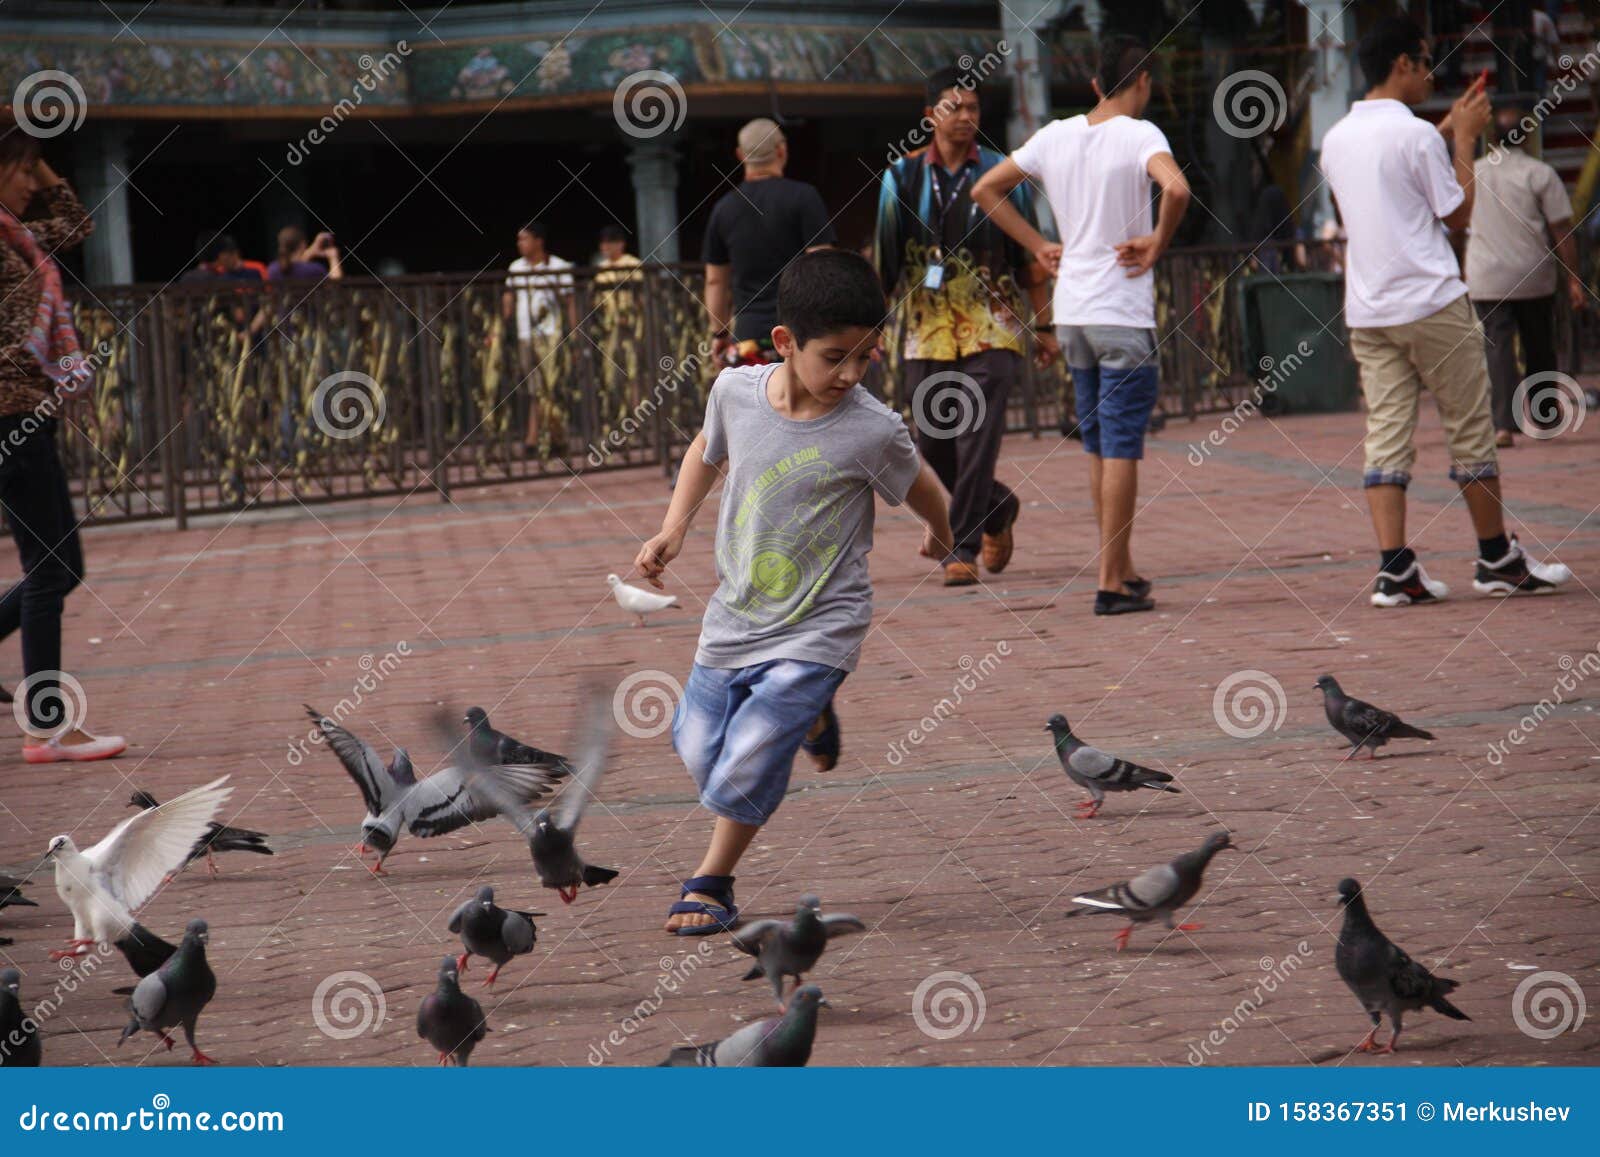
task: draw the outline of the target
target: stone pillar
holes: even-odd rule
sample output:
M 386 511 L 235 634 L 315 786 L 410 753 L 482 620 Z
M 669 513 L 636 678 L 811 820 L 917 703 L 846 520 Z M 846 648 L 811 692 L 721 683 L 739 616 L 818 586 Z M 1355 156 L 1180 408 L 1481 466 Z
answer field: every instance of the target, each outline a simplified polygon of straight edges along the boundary
M 638 255 L 644 260 L 674 263 L 680 260 L 678 205 L 677 201 L 678 163 L 676 149 L 671 136 L 659 138 L 631 140 L 628 149 L 628 160 L 635 195 Z
M 1010 80 L 1011 106 L 1007 127 L 1008 148 L 1016 149 L 1050 119 L 1049 79 L 1051 63 L 1041 40 L 1049 23 L 1061 14 L 1064 0 L 1012 0 L 1002 7 L 1002 39 L 1005 45 L 1006 74 Z
M 1342 0 L 1298 0 L 1308 13 L 1307 42 L 1316 54 L 1315 73 L 1310 99 L 1311 143 L 1303 187 L 1316 190 L 1306 205 L 1312 230 L 1333 217 L 1331 196 L 1317 166 L 1323 137 L 1328 129 L 1346 113 L 1357 92 L 1358 79 L 1354 74 L 1353 50 L 1357 32 L 1353 6 Z
M 132 250 L 127 181 L 130 168 L 128 149 L 131 127 L 116 121 L 89 121 L 74 138 L 74 187 L 83 205 L 93 214 L 95 229 L 83 245 L 85 280 L 91 286 L 132 283 L 135 279 Z

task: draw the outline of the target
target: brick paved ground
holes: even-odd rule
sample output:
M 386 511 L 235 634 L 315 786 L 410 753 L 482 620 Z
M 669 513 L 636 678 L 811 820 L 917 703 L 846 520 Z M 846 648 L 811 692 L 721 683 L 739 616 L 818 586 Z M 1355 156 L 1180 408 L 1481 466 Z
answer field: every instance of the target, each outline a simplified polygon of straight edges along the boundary
M 1568 562 L 1588 584 L 1546 600 L 1500 604 L 1470 594 L 1471 532 L 1445 476 L 1438 424 L 1426 417 L 1412 509 L 1417 546 L 1460 596 L 1434 608 L 1379 613 L 1365 603 L 1374 555 L 1358 489 L 1357 415 L 1251 422 L 1197 467 L 1187 451 L 1214 423 L 1174 423 L 1151 450 L 1135 557 L 1158 582 L 1159 613 L 1104 621 L 1088 614 L 1094 580 L 1080 453 L 1073 442 L 1012 438 L 1003 469 L 1027 503 L 1013 569 L 984 589 L 950 593 L 931 582 L 908 514 L 884 511 L 873 563 L 879 610 L 864 664 L 841 695 L 847 757 L 829 776 L 797 770 L 793 793 L 740 872 L 739 898 L 751 916 L 784 912 L 807 889 L 867 920 L 872 933 L 836 944 L 816 977 L 829 997 L 814 1059 L 827 1064 L 1186 1064 L 1193 1045 L 1250 999 L 1212 1063 L 1587 1063 L 1600 1060 L 1595 1024 L 1541 1043 L 1514 1026 L 1511 993 L 1536 968 L 1569 973 L 1599 1000 L 1600 682 L 1584 683 L 1498 767 L 1485 754 L 1600 638 L 1599 424 L 1505 454 L 1508 492 L 1525 544 Z M 362 871 L 348 851 L 362 809 L 350 784 L 325 750 L 292 767 L 289 746 L 305 733 L 302 700 L 328 709 L 403 640 L 411 653 L 355 711 L 354 727 L 408 744 L 424 769 L 440 755 L 423 722 L 436 703 L 482 703 L 508 732 L 559 749 L 572 725 L 574 685 L 586 670 L 686 673 L 712 572 L 708 514 L 676 574 L 685 609 L 636 630 L 605 597 L 604 573 L 623 569 L 665 508 L 660 475 L 635 471 L 399 503 L 349 504 L 172 530 L 150 526 L 88 534 L 89 586 L 70 601 L 66 654 L 87 687 L 92 727 L 126 730 L 136 742 L 116 766 L 27 768 L 11 748 L 0 815 L 0 868 L 25 869 L 58 830 L 88 842 L 119 818 L 134 784 L 168 797 L 226 771 L 236 788 L 227 818 L 275 833 L 276 858 L 226 857 L 218 881 L 191 870 L 147 906 L 144 921 L 175 939 L 189 915 L 208 917 L 221 992 L 201 1024 L 204 1048 L 227 1064 L 432 1064 L 413 1017 L 452 941 L 446 915 L 485 880 L 508 902 L 546 909 L 535 954 L 510 966 L 486 1006 L 494 1031 L 476 1059 L 499 1064 L 654 1063 L 677 1040 L 721 1035 L 768 1006 L 727 943 L 673 940 L 658 930 L 677 878 L 695 865 L 707 828 L 666 738 L 624 738 L 584 843 L 624 876 L 567 908 L 533 885 L 523 845 L 504 823 L 433 841 L 403 840 L 382 882 Z M 1418 1014 L 1394 1061 L 1350 1057 L 1367 1022 L 1332 970 L 1336 881 L 1362 877 L 1379 924 L 1427 965 L 1457 980 L 1471 1024 Z M 1113 919 L 1064 919 L 1072 892 L 1118 879 L 1195 845 L 1218 823 L 1231 828 L 1243 853 L 1219 857 L 1194 910 L 1200 933 L 1140 929 L 1127 953 L 1113 952 Z M 1114 799 L 1093 823 L 1069 818 L 1080 796 L 1057 769 L 1042 722 L 1060 709 L 1094 742 L 1175 772 L 1185 794 Z M 126 968 L 119 957 L 83 982 L 46 1024 L 49 1063 L 183 1063 L 141 1040 L 116 1049 Z M 1311 684 L 1322 671 L 1440 733 L 1436 744 L 1398 744 L 1378 762 L 1345 763 Z M 41 906 L 0 915 L 29 997 L 44 997 L 60 973 L 44 956 L 72 927 L 46 879 L 32 889 Z M 312 1020 L 317 984 L 339 970 L 362 970 L 380 984 L 388 1017 L 374 1031 L 332 1040 Z M 981 1026 L 943 1041 L 919 1031 L 911 1012 L 918 983 L 943 970 L 973 976 L 987 1005 Z M 1278 726 L 1253 739 L 1230 738 L 1212 715 L 1218 683 L 1247 668 L 1270 673 L 1287 695 Z M 970 661 L 988 672 L 925 742 L 890 751 L 956 687 Z M 638 1026 L 623 1019 L 653 993 L 661 1010 Z

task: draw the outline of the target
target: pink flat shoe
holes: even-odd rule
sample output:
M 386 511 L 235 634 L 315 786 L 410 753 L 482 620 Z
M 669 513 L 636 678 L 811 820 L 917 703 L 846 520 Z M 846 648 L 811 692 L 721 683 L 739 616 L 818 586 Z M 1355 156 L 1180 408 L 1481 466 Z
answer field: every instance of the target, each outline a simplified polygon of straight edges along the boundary
M 77 744 L 62 744 L 56 736 L 41 743 L 23 745 L 23 757 L 26 763 L 34 764 L 104 760 L 119 755 L 127 748 L 126 740 L 120 736 L 102 736 Z

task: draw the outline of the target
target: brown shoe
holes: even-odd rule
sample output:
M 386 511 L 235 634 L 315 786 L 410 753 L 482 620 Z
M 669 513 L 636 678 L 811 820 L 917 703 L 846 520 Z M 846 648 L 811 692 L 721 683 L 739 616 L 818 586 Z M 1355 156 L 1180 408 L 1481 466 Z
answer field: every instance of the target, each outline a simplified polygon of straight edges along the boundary
M 955 560 L 945 564 L 944 571 L 943 585 L 947 587 L 955 587 L 975 585 L 981 582 L 977 566 L 972 563 Z
M 980 561 L 984 569 L 993 574 L 1000 574 L 1011 561 L 1014 549 L 1014 539 L 1013 530 L 1020 508 L 1019 502 L 1005 528 L 995 535 L 983 534 L 981 541 Z

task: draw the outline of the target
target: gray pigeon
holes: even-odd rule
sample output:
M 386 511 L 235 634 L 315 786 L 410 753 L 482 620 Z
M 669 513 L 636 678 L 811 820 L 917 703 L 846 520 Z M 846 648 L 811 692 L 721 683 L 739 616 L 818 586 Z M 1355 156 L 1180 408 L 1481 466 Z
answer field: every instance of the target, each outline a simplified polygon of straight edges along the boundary
M 458 973 L 465 973 L 471 955 L 486 957 L 495 965 L 485 981 L 486 985 L 492 986 L 501 968 L 513 958 L 531 951 L 536 941 L 536 928 L 532 919 L 544 913 L 500 909 L 494 902 L 494 889 L 487 885 L 480 888 L 475 898 L 460 906 L 449 920 L 448 931 L 460 934 L 465 951 L 456 960 Z
M 1427 1007 L 1459 1021 L 1472 1019 L 1445 998 L 1460 985 L 1456 980 L 1436 977 L 1387 938 L 1374 924 L 1366 907 L 1361 886 L 1355 879 L 1347 878 L 1338 884 L 1339 900 L 1344 909 L 1344 919 L 1335 950 L 1335 961 L 1338 974 L 1365 1008 L 1372 1021 L 1372 1028 L 1357 1046 L 1357 1051 L 1393 1054 L 1402 1029 L 1402 1013 Z M 1391 1020 L 1392 1034 L 1386 1046 L 1377 1049 L 1375 1039 L 1385 1012 Z
M 1352 746 L 1351 755 L 1355 756 L 1363 746 L 1369 748 L 1369 758 L 1376 758 L 1376 748 L 1395 738 L 1436 739 L 1432 733 L 1407 724 L 1394 714 L 1358 699 L 1345 696 L 1337 680 L 1331 675 L 1324 674 L 1317 679 L 1315 686 L 1322 690 L 1326 715 L 1330 723 Z
M 524 765 L 545 768 L 563 774 L 569 774 L 574 770 L 567 757 L 528 745 L 494 729 L 490 724 L 487 713 L 482 707 L 470 707 L 462 720 L 469 726 L 469 738 L 474 755 L 485 764 Z
M 20 974 L 14 967 L 0 971 L 0 1067 L 39 1067 L 42 1057 L 42 1047 L 36 1024 L 25 1012 L 20 1000 Z
M 1172 775 L 1116 757 L 1085 744 L 1074 735 L 1066 717 L 1058 713 L 1049 718 L 1046 729 L 1053 734 L 1056 753 L 1069 778 L 1087 790 L 1092 799 L 1079 804 L 1077 819 L 1095 818 L 1108 791 L 1116 792 L 1131 791 L 1141 788 L 1177 793 L 1179 789 L 1171 785 Z
M 1171 862 L 1151 869 L 1128 881 L 1073 897 L 1072 901 L 1086 907 L 1067 911 L 1067 917 L 1102 912 L 1122 915 L 1131 922 L 1115 936 L 1119 951 L 1126 947 L 1135 925 L 1161 918 L 1169 930 L 1193 931 L 1203 927 L 1197 923 L 1174 924 L 1174 911 L 1187 904 L 1199 891 L 1206 867 L 1217 852 L 1232 846 L 1229 832 L 1219 831 L 1210 835 L 1199 849 L 1183 854 Z
M 793 994 L 785 1012 L 781 1017 L 766 1018 L 743 1027 L 724 1039 L 706 1044 L 674 1047 L 660 1067 L 802 1067 L 809 1061 L 815 1036 L 818 1006 L 828 1006 L 817 985 L 804 985 Z
M 142 1029 L 159 1034 L 170 1052 L 175 1044 L 167 1030 L 181 1024 L 195 1064 L 217 1063 L 201 1051 L 195 1041 L 195 1025 L 200 1014 L 216 994 L 216 978 L 207 961 L 205 946 L 209 937 L 207 921 L 198 918 L 190 921 L 184 937 L 175 954 L 155 971 L 138 982 L 128 1003 L 132 1018 L 122 1032 L 118 1045 Z
M 780 1008 L 784 1007 L 783 992 L 784 977 L 795 977 L 797 990 L 804 975 L 815 967 L 830 939 L 866 928 L 860 919 L 848 914 L 820 915 L 820 899 L 812 894 L 802 898 L 792 921 L 769 919 L 747 924 L 732 935 L 733 947 L 756 958 L 756 962 L 742 979 L 749 981 L 765 976 L 771 984 Z
M 417 1022 L 418 1034 L 437 1050 L 440 1065 L 455 1064 L 465 1068 L 473 1050 L 489 1031 L 481 1006 L 475 999 L 460 991 L 457 962 L 453 957 L 445 957 L 439 971 L 437 989 L 423 998 L 419 1008 Z

